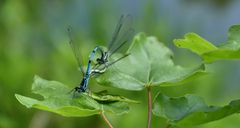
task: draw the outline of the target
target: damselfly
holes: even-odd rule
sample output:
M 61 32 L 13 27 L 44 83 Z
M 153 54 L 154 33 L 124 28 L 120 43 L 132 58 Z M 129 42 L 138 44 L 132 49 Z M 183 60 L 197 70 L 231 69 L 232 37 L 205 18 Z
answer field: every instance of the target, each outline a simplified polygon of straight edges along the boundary
M 89 59 L 87 67 L 87 69 L 88 70 L 84 71 L 83 66 L 83 60 L 81 54 L 79 50 L 79 47 L 75 41 L 73 41 L 71 29 L 69 26 L 68 31 L 69 36 L 70 40 L 69 43 L 71 47 L 77 61 L 78 65 L 79 69 L 80 68 L 82 75 L 82 79 L 80 84 L 71 91 L 72 93 L 72 91 L 81 93 L 82 92 L 86 92 L 88 84 L 89 79 L 91 74 L 91 61 L 93 60 L 95 53 L 99 47 L 95 47 L 92 52 Z
M 101 57 L 97 58 L 96 61 L 97 62 L 91 71 L 91 74 L 97 74 L 105 72 L 106 68 L 111 65 L 128 56 L 130 54 L 126 54 L 119 58 L 111 62 L 109 62 L 109 58 L 115 53 L 121 49 L 125 45 L 129 42 L 129 40 L 133 35 L 134 29 L 133 31 L 132 24 L 132 19 L 131 15 L 127 15 L 127 16 L 122 15 L 120 18 L 118 23 L 116 27 L 111 40 L 108 45 L 107 51 L 104 51 L 102 47 L 98 47 L 101 55 Z M 103 65 L 104 65 L 103 67 L 99 68 L 99 67 Z
M 111 65 L 128 56 L 130 54 L 126 54 L 119 58 L 111 62 L 109 62 L 109 57 L 123 47 L 128 42 L 134 31 L 131 26 L 132 18 L 130 15 L 124 16 L 122 15 L 117 25 L 111 41 L 109 42 L 108 49 L 107 51 L 104 51 L 102 47 L 98 46 L 95 47 L 90 56 L 88 63 L 86 72 L 84 71 L 83 66 L 83 60 L 81 54 L 79 50 L 79 47 L 75 41 L 74 43 L 71 33 L 71 29 L 69 26 L 68 31 L 70 40 L 69 42 L 70 44 L 76 59 L 79 67 L 82 73 L 83 78 L 79 86 L 75 87 L 72 91 L 79 92 L 86 92 L 89 80 L 91 75 L 104 73 L 107 67 Z M 97 50 L 99 50 L 101 55 L 100 58 L 97 58 L 96 61 L 97 62 L 93 68 L 92 70 L 91 67 L 91 63 Z M 99 67 L 103 65 L 103 67 L 99 68 Z

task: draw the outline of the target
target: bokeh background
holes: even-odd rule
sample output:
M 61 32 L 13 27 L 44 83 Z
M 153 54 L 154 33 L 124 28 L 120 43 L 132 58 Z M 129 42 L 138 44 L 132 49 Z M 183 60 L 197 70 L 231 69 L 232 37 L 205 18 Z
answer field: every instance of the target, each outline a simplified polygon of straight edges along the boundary
M 0 3 L 0 107 L 0 128 L 75 128 L 80 127 L 103 128 L 107 126 L 99 116 L 86 117 L 80 118 L 66 118 L 55 114 L 34 109 L 28 109 L 23 106 L 15 99 L 14 94 L 16 93 L 28 96 L 36 96 L 31 93 L 31 85 L 34 75 L 37 74 L 46 79 L 59 81 L 73 87 L 80 81 L 80 72 L 77 71 L 76 62 L 69 45 L 66 29 L 70 24 L 77 35 L 81 51 L 86 58 L 93 47 L 98 44 L 105 45 L 110 39 L 116 24 L 121 14 L 129 14 L 133 15 L 134 21 L 134 27 L 136 32 L 143 32 L 155 36 L 175 53 L 174 60 L 177 64 L 184 66 L 193 66 L 201 61 L 199 57 L 184 49 L 179 49 L 174 46 L 172 40 L 176 38 L 183 38 L 183 35 L 188 32 L 195 32 L 215 44 L 223 43 L 227 38 L 227 30 L 231 25 L 240 23 L 240 1 L 236 0 L 154 0 L 145 1 L 143 0 L 123 0 L 119 1 L 87 0 L 70 0 L 66 1 L 50 0 L 33 1 L 29 0 L 1 0 Z M 240 78 L 240 61 L 219 61 L 206 66 L 210 74 L 178 87 L 162 88 L 155 88 L 154 94 L 159 90 L 170 96 L 181 96 L 188 93 L 192 93 L 204 97 L 207 103 L 213 105 L 223 105 L 228 104 L 231 100 L 240 98 Z M 146 90 L 138 92 L 132 92 L 119 89 L 100 87 L 93 79 L 90 84 L 91 90 L 107 89 L 113 93 L 123 95 L 133 99 L 142 101 L 142 104 L 132 105 L 129 113 L 121 116 L 107 115 L 114 126 L 121 128 L 146 127 L 147 121 L 147 103 Z M 240 124 L 240 115 L 235 114 L 226 118 L 210 123 L 198 126 L 196 128 L 239 128 Z M 157 117 L 153 116 L 153 127 L 156 128 L 162 125 L 164 126 L 165 120 Z

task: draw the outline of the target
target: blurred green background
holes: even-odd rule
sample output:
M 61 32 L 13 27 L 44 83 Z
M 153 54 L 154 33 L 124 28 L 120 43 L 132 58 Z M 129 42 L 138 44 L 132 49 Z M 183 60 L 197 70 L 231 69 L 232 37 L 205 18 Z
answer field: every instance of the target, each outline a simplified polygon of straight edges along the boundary
M 67 1 L 47 0 L 36 1 L 26 0 L 1 0 L 0 3 L 0 107 L 0 128 L 74 128 L 80 127 L 103 128 L 107 126 L 99 116 L 86 117 L 80 118 L 67 118 L 54 114 L 34 109 L 27 109 L 15 99 L 14 94 L 16 93 L 28 96 L 35 96 L 30 92 L 33 76 L 37 74 L 46 79 L 59 81 L 73 87 L 80 81 L 80 72 L 77 71 L 77 65 L 69 45 L 66 29 L 71 24 L 78 38 L 82 53 L 86 59 L 90 51 L 98 44 L 105 45 L 110 39 L 116 24 L 121 14 L 129 14 L 133 15 L 134 21 L 134 27 L 136 32 L 145 32 L 149 35 L 157 36 L 160 41 L 165 43 L 175 54 L 174 61 L 178 64 L 185 66 L 193 66 L 201 61 L 199 57 L 186 50 L 176 48 L 171 41 L 176 38 L 182 38 L 185 33 L 190 32 L 195 32 L 215 44 L 223 43 L 227 38 L 227 30 L 231 25 L 240 23 L 239 11 L 240 1 L 234 0 L 154 0 L 147 1 L 141 0 L 132 0 L 110 1 L 94 0 L 90 1 L 86 0 L 71 0 Z M 207 103 L 213 105 L 224 105 L 230 102 L 231 100 L 240 98 L 240 78 L 240 61 L 219 61 L 215 63 L 207 65 L 207 70 L 211 73 L 179 87 L 161 88 L 155 88 L 154 94 L 159 90 L 170 96 L 181 96 L 188 93 L 192 93 L 204 97 Z M 91 90 L 95 90 L 108 89 L 111 93 L 120 94 L 133 99 L 142 101 L 142 104 L 132 105 L 129 113 L 122 116 L 107 115 L 114 126 L 121 128 L 146 127 L 147 121 L 147 104 L 146 90 L 139 92 L 131 92 L 123 90 L 103 87 L 97 85 L 95 81 L 91 79 L 90 86 Z M 196 127 L 201 128 L 239 128 L 240 124 L 240 115 L 233 115 L 224 119 Z M 153 116 L 153 127 L 156 128 L 162 125 L 164 126 L 165 120 L 157 117 Z

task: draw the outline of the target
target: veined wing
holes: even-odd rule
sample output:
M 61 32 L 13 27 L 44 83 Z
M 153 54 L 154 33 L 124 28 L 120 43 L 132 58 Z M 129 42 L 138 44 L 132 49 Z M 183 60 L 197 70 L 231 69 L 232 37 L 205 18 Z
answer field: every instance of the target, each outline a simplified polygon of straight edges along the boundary
M 132 27 L 132 17 L 131 15 L 127 15 L 127 16 L 122 15 L 120 18 L 120 19 L 113 34 L 113 36 L 108 46 L 108 50 L 109 54 L 110 57 L 113 53 L 117 52 L 120 49 L 126 44 L 127 44 L 133 35 L 134 31 L 134 29 Z
M 70 41 L 69 42 L 69 43 L 71 47 L 76 60 L 77 60 L 78 67 L 79 67 L 81 71 L 83 76 L 85 75 L 85 70 L 84 72 L 83 66 L 84 62 L 83 64 L 83 59 L 79 49 L 79 45 L 73 40 L 72 29 L 69 25 L 68 29 L 68 33 Z

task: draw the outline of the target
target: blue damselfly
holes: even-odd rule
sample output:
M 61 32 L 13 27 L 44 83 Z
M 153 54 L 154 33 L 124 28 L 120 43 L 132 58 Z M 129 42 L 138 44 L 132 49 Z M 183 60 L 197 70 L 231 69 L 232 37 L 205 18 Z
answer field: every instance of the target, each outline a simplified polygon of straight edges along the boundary
M 83 66 L 83 60 L 81 54 L 79 50 L 79 47 L 75 41 L 73 41 L 71 29 L 69 26 L 68 31 L 69 36 L 70 40 L 69 43 L 71 47 L 75 57 L 77 61 L 78 67 L 80 68 L 82 75 L 82 79 L 80 84 L 78 85 L 80 86 L 76 86 L 72 91 L 81 93 L 82 92 L 86 92 L 88 88 L 87 89 L 88 85 L 88 82 L 90 78 L 91 74 L 91 63 L 97 50 L 100 47 L 95 47 L 92 52 L 89 58 L 89 60 L 87 65 L 87 69 L 88 70 L 84 71 Z

